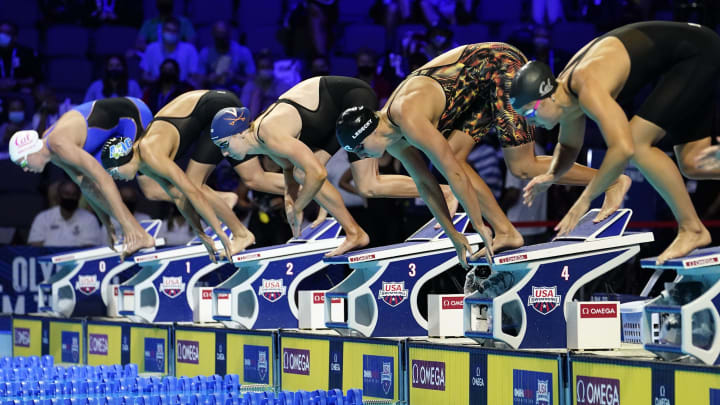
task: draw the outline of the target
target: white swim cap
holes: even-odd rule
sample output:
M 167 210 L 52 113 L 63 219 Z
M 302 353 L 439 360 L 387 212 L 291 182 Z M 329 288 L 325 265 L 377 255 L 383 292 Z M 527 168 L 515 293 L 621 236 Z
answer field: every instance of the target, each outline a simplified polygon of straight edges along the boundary
M 9 144 L 9 151 L 11 160 L 17 164 L 28 155 L 42 149 L 42 142 L 37 131 L 31 130 L 23 130 L 15 133 L 11 138 Z

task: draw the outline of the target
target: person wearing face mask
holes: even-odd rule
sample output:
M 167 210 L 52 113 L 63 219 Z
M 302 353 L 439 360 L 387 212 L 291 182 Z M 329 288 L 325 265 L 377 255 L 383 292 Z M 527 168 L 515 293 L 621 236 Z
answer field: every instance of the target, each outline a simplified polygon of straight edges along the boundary
M 154 246 L 154 239 L 145 232 L 123 203 L 117 187 L 110 176 L 104 171 L 100 162 L 102 145 L 105 140 L 113 136 L 122 136 L 133 139 L 141 133 L 152 119 L 152 113 L 141 100 L 128 97 L 102 99 L 79 105 L 62 115 L 58 121 L 44 132 L 41 137 L 37 131 L 29 130 L 16 132 L 11 138 L 9 144 L 10 160 L 21 167 L 25 172 L 42 173 L 49 161 L 63 169 L 70 178 L 79 185 L 88 202 L 100 220 L 108 228 L 108 236 L 114 235 L 114 229 L 110 222 L 110 216 L 115 217 L 120 224 L 125 235 L 122 255 L 129 255 L 141 249 Z M 120 154 L 126 144 L 115 149 L 113 154 Z M 114 248 L 114 242 L 109 243 Z
M 190 43 L 181 40 L 180 31 L 180 23 L 176 18 L 172 17 L 165 20 L 162 25 L 162 34 L 159 40 L 148 45 L 144 53 L 140 62 L 140 67 L 142 71 L 142 77 L 144 81 L 153 82 L 157 80 L 160 74 L 160 67 L 165 59 L 173 59 L 178 63 L 179 69 L 179 79 L 182 81 L 187 81 L 195 87 L 198 82 L 198 54 L 194 45 Z
M 138 83 L 133 79 L 128 79 L 127 66 L 123 57 L 119 55 L 111 55 L 106 59 L 104 78 L 93 82 L 88 89 L 85 96 L 84 102 L 88 102 L 94 100 L 104 98 L 128 96 L 138 98 L 142 98 L 142 92 Z
M 196 33 L 192 23 L 186 16 L 173 16 L 173 10 L 174 0 L 156 0 L 157 16 L 144 21 L 139 31 L 136 46 L 140 51 L 144 51 L 147 45 L 157 41 L 162 37 L 163 29 L 163 23 L 170 19 L 176 19 L 179 24 L 179 36 L 180 40 L 191 43 L 195 42 Z
M 281 81 L 276 78 L 274 74 L 274 61 L 270 54 L 269 50 L 263 50 L 256 59 L 257 63 L 257 72 L 255 78 L 244 85 L 241 94 L 240 98 L 243 104 L 249 108 L 252 113 L 257 114 L 264 110 L 285 92 L 291 88 L 292 84 Z
M 372 50 L 368 49 L 362 49 L 356 54 L 357 72 L 356 77 L 362 80 L 372 87 L 379 99 L 380 105 L 384 104 L 392 91 L 392 86 L 388 80 L 376 72 L 378 71 L 376 57 Z
M 202 49 L 199 57 L 200 73 L 204 76 L 206 86 L 211 89 L 232 88 L 241 85 L 246 81 L 247 77 L 255 74 L 255 64 L 250 50 L 230 38 L 230 30 L 226 21 L 217 21 L 213 27 L 213 44 Z
M 20 98 L 11 99 L 7 104 L 7 116 L 8 120 L 0 126 L 0 139 L 2 139 L 3 147 L 4 152 L 8 150 L 9 140 L 14 133 L 18 131 L 32 129 L 31 123 L 26 114 L 25 102 Z
M 0 21 L 0 91 L 17 91 L 30 92 L 34 84 L 39 82 L 41 75 L 40 71 L 41 65 L 39 62 L 37 52 L 30 48 L 17 44 L 17 25 L 8 21 Z
M 58 190 L 60 201 L 58 206 L 52 207 L 37 214 L 32 223 L 27 243 L 34 246 L 57 247 L 70 247 L 97 246 L 102 238 L 101 231 L 96 218 L 88 211 L 78 207 L 81 195 L 78 186 L 70 180 L 65 180 L 60 185 Z
M 170 101 L 184 93 L 193 90 L 192 86 L 186 82 L 179 80 L 179 65 L 174 59 L 168 59 L 162 62 L 160 69 L 160 73 L 157 81 L 147 89 L 142 98 L 147 104 L 152 112 L 156 113 L 166 105 Z

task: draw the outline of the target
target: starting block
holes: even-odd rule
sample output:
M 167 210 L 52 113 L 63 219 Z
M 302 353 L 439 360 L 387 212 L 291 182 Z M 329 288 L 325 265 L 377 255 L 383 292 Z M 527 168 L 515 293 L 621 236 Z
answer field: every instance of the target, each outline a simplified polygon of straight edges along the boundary
M 624 232 L 633 212 L 628 209 L 621 209 L 597 224 L 592 221 L 600 210 L 594 209 L 586 213 L 572 232 L 567 235 L 547 243 L 528 246 L 494 255 L 491 265 L 484 258 L 471 264 L 478 265 L 490 265 L 494 273 L 484 282 L 486 288 L 466 297 L 464 303 L 464 322 L 465 335 L 480 342 L 490 339 L 503 341 L 513 348 L 567 349 L 567 304 L 582 286 L 622 264 L 638 253 L 640 244 L 654 241 L 653 234 L 649 232 L 638 233 Z
M 344 255 L 325 259 L 328 263 L 349 265 L 355 270 L 343 282 L 326 292 L 325 309 L 326 326 L 335 330 L 344 335 L 360 335 L 368 337 L 416 336 L 427 336 L 428 320 L 421 315 L 418 305 L 418 298 L 420 290 L 429 280 L 460 263 L 451 240 L 447 237 L 442 229 L 435 229 L 436 221 L 432 219 L 403 243 L 351 252 Z M 343 299 L 347 310 L 344 322 L 327 322 L 331 317 L 331 301 L 337 298 Z M 464 232 L 469 219 L 465 213 L 455 215 L 453 222 L 457 231 Z M 477 234 L 466 234 L 469 244 L 476 247 L 482 243 L 481 237 Z
M 142 267 L 134 276 L 119 286 L 118 314 L 137 322 L 191 322 L 193 318 L 193 299 L 194 287 L 203 276 L 230 263 L 226 261 L 212 262 L 208 256 L 208 252 L 198 236 L 185 246 L 157 250 L 151 253 L 135 256 L 133 262 Z M 208 228 L 205 233 L 212 236 L 216 249 L 223 248 L 219 238 Z M 231 237 L 231 231 L 223 225 L 223 231 Z
M 323 262 L 324 255 L 344 243 L 345 237 L 339 237 L 341 228 L 335 219 L 329 218 L 315 228 L 308 226 L 303 229 L 300 236 L 290 239 L 287 244 L 247 250 L 233 257 L 233 264 L 237 267 L 237 271 L 225 281 L 213 289 L 213 318 L 229 327 L 238 327 L 248 329 L 263 329 L 294 328 L 298 327 L 298 306 L 295 294 L 301 281 L 327 268 L 329 264 Z
M 58 271 L 45 280 L 39 285 L 38 294 L 38 305 L 39 311 L 63 317 L 104 316 L 110 303 L 112 291 L 109 285 L 112 279 L 136 264 L 131 258 L 121 262 L 119 260 L 123 248 L 122 244 L 117 244 L 114 251 L 111 247 L 102 247 L 66 252 L 59 254 L 38 257 L 38 261 L 53 263 L 59 267 Z M 156 246 L 162 246 L 165 241 L 161 238 L 157 238 L 162 222 L 158 220 L 141 221 L 141 225 L 155 240 Z
M 641 259 L 641 267 L 663 271 L 672 270 L 678 272 L 675 282 L 666 284 L 666 288 L 659 296 L 644 306 L 641 323 L 641 336 L 645 349 L 659 354 L 663 357 L 690 355 L 707 364 L 714 365 L 720 364 L 720 337 L 716 334 L 720 321 L 720 246 L 694 250 L 689 256 L 669 260 L 660 266 L 656 264 L 656 258 Z

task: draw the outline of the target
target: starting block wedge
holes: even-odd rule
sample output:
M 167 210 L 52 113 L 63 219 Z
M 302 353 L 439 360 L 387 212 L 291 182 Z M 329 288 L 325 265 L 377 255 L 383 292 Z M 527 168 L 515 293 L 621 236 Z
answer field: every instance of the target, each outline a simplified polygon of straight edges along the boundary
M 624 232 L 633 212 L 628 209 L 621 209 L 599 223 L 592 222 L 599 211 L 595 209 L 585 214 L 577 226 L 570 234 L 547 243 L 538 244 L 496 254 L 490 264 L 483 258 L 471 264 L 478 265 L 490 265 L 493 271 L 490 277 L 484 281 L 484 288 L 466 297 L 464 301 L 464 322 L 465 336 L 481 341 L 491 339 L 503 341 L 513 348 L 555 348 L 562 349 L 567 348 L 567 304 L 582 286 L 622 264 L 638 253 L 640 244 L 653 241 L 653 234 L 649 232 L 640 233 Z
M 118 244 L 113 249 L 107 246 L 60 253 L 55 255 L 41 256 L 37 261 L 52 263 L 59 267 L 58 271 L 45 280 L 39 285 L 38 294 L 38 305 L 39 311 L 63 317 L 105 316 L 111 299 L 112 292 L 110 286 L 111 280 L 123 272 L 135 266 L 135 262 L 130 257 L 123 261 L 119 260 L 123 248 L 122 244 Z M 155 246 L 162 246 L 165 241 L 161 238 L 157 238 L 162 222 L 158 220 L 141 221 L 141 225 L 155 240 Z M 149 249 L 136 253 L 141 255 L 153 249 Z

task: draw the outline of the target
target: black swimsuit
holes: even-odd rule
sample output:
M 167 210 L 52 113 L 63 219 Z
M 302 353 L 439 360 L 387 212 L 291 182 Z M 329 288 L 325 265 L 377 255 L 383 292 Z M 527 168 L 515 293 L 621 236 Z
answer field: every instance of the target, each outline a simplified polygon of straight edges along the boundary
M 313 151 L 324 150 L 332 156 L 340 147 L 335 133 L 336 129 L 336 122 L 339 116 L 348 108 L 361 105 L 376 111 L 378 106 L 377 97 L 373 90 L 366 82 L 354 78 L 335 76 L 325 76 L 320 78 L 319 85 L 319 101 L 318 106 L 315 110 L 311 110 L 290 99 L 282 98 L 269 107 L 269 111 L 280 103 L 285 103 L 294 107 L 299 113 L 302 124 L 299 140 L 308 146 Z M 351 161 L 360 160 L 353 154 L 348 154 Z M 258 126 L 262 124 L 262 119 Z
M 229 91 L 208 91 L 199 98 L 192 112 L 187 117 L 170 117 L 156 116 L 153 121 L 164 121 L 170 123 L 177 129 L 180 139 L 178 149 L 174 159 L 177 163 L 191 148 L 195 144 L 191 159 L 199 163 L 217 165 L 223 158 L 221 151 L 212 141 L 210 137 L 210 129 L 213 118 L 218 111 L 227 107 L 242 107 L 242 103 L 235 94 Z M 233 167 L 243 162 L 227 157 Z M 151 122 L 146 132 L 153 126 Z
M 674 146 L 709 137 L 714 93 L 720 70 L 720 37 L 711 30 L 696 24 L 656 21 L 625 25 L 595 39 L 585 51 L 570 62 L 563 71 L 569 71 L 567 83 L 569 91 L 577 98 L 572 86 L 572 77 L 575 68 L 596 42 L 603 38 L 610 36 L 618 38 L 626 48 L 630 59 L 630 73 L 617 99 L 620 103 L 631 100 L 646 84 L 657 83 L 636 114 L 664 129 L 671 136 Z

